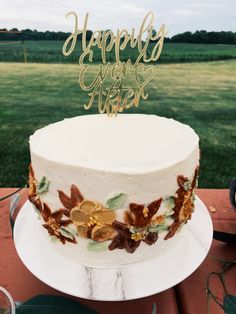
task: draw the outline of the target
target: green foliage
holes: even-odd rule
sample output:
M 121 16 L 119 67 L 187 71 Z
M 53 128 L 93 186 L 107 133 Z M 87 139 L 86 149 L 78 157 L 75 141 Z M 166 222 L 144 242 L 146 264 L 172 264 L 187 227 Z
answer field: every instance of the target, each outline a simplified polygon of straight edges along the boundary
M 235 126 L 236 108 L 235 104 L 236 94 L 236 61 L 223 62 L 159 65 L 156 77 L 148 85 L 147 91 L 150 95 L 146 101 L 142 101 L 139 107 L 130 111 L 139 113 L 154 114 L 175 119 L 193 127 L 200 136 L 201 162 L 199 188 L 228 188 L 230 181 L 236 174 L 236 165 L 235 161 L 236 149 L 236 133 Z M 84 111 L 83 106 L 88 100 L 87 94 L 79 89 L 78 81 L 79 65 L 65 65 L 0 63 L 0 84 L 1 88 L 0 99 L 0 138 L 1 142 L 0 157 L 0 186 L 24 186 L 28 179 L 28 165 L 30 161 L 28 141 L 29 136 L 37 129 L 54 122 L 77 115 L 97 113 L 97 109 L 94 105 L 90 112 Z M 91 76 L 96 74 L 97 66 L 93 65 L 90 70 Z
M 175 43 L 165 42 L 163 50 L 160 60 L 157 62 L 164 63 L 188 62 L 209 61 L 224 60 L 236 58 L 236 45 L 195 44 Z M 25 41 L 25 49 L 28 63 L 74 63 L 78 64 L 79 57 L 81 53 L 81 43 L 78 41 L 75 51 L 68 57 L 63 56 L 62 49 L 64 42 L 63 40 L 60 41 L 41 40 L 37 41 Z M 5 62 L 24 62 L 23 48 L 21 42 L 14 44 L 10 42 L 6 44 L 2 44 L 0 40 L 0 61 Z M 138 53 L 137 49 L 132 49 L 128 47 L 121 53 L 123 61 L 129 58 L 133 61 L 136 60 Z M 97 63 L 101 63 L 101 54 L 96 46 L 94 50 L 93 62 Z M 107 61 L 112 62 L 114 61 L 114 49 L 108 55 Z M 151 49 L 155 43 L 151 43 L 150 48 Z

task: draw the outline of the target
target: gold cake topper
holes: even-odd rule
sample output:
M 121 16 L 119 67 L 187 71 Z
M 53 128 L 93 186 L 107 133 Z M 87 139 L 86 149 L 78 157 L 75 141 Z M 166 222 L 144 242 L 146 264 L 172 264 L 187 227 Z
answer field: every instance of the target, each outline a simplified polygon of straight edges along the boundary
M 131 107 L 139 105 L 140 99 L 147 99 L 149 95 L 145 91 L 145 87 L 154 77 L 157 68 L 153 65 L 147 65 L 144 63 L 154 62 L 158 60 L 161 54 L 166 33 L 164 24 L 162 24 L 158 32 L 154 32 L 154 15 L 151 11 L 145 16 L 141 25 L 137 37 L 135 37 L 135 28 L 130 33 L 125 29 L 117 30 L 116 35 L 112 30 L 102 31 L 97 30 L 92 33 L 91 37 L 87 42 L 87 30 L 89 14 L 86 14 L 84 21 L 83 29 L 79 29 L 78 15 L 74 12 L 69 12 L 65 17 L 73 16 L 74 20 L 74 30 L 66 40 L 62 49 L 64 56 L 69 56 L 74 50 L 76 46 L 78 35 L 82 36 L 82 52 L 79 58 L 79 64 L 81 68 L 79 79 L 80 86 L 84 91 L 88 92 L 89 102 L 83 106 L 86 110 L 90 109 L 97 99 L 98 112 L 102 113 L 106 113 L 111 116 Z M 94 49 L 99 49 L 101 56 L 101 64 L 96 68 L 91 68 L 98 70 L 92 82 L 87 83 L 89 75 L 90 65 L 94 57 Z M 138 56 L 133 64 L 130 58 L 123 62 L 121 52 L 124 51 L 127 45 L 138 50 Z M 108 62 L 108 55 L 113 49 L 115 56 L 115 63 Z M 127 84 L 128 78 L 131 74 L 136 86 L 130 86 Z M 145 42 L 142 38 L 146 35 Z

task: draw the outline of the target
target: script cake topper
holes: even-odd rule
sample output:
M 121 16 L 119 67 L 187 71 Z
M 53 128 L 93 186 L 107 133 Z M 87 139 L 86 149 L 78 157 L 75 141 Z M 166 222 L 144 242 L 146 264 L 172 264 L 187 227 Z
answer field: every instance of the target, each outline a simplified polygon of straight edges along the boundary
M 96 101 L 99 113 L 106 113 L 111 116 L 131 107 L 139 105 L 140 99 L 147 99 L 148 95 L 145 91 L 146 85 L 151 81 L 155 74 L 156 70 L 155 65 L 147 65 L 144 63 L 154 62 L 158 60 L 161 54 L 166 33 L 164 24 L 162 24 L 158 32 L 154 31 L 154 14 L 150 11 L 144 18 L 137 36 L 135 36 L 135 29 L 132 29 L 130 34 L 126 29 L 117 30 L 115 34 L 112 30 L 102 31 L 97 30 L 92 33 L 91 37 L 87 41 L 87 30 L 89 14 L 87 13 L 84 20 L 84 24 L 81 30 L 79 26 L 77 14 L 74 12 L 69 12 L 65 17 L 73 16 L 74 20 L 74 30 L 66 40 L 62 49 L 64 56 L 69 56 L 75 49 L 79 34 L 81 38 L 82 53 L 79 58 L 79 64 L 81 68 L 79 79 L 79 83 L 81 88 L 88 93 L 89 99 L 88 103 L 84 105 L 85 109 L 89 110 Z M 137 55 L 134 62 L 129 58 L 123 62 L 122 53 L 128 45 L 132 48 L 137 50 Z M 96 67 L 89 66 L 93 61 L 95 49 L 99 51 L 101 63 Z M 92 68 L 92 73 L 96 70 L 95 78 L 88 83 L 86 82 L 91 76 L 89 72 Z M 109 54 L 115 55 L 115 63 L 108 62 Z M 130 79 L 136 84 L 129 85 Z

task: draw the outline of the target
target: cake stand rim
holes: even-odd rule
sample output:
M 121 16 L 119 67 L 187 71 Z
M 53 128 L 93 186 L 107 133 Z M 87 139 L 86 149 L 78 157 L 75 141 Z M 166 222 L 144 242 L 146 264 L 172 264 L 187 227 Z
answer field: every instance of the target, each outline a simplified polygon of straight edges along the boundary
M 165 286 L 163 284 L 163 289 L 153 290 L 147 291 L 149 292 L 137 293 L 133 296 L 129 295 L 128 296 L 108 297 L 95 297 L 87 295 L 82 295 L 82 293 L 77 293 L 67 288 L 58 287 L 58 285 L 53 283 L 39 275 L 29 261 L 25 259 L 22 253 L 21 247 L 19 246 L 20 242 L 16 240 L 19 235 L 19 218 L 31 203 L 27 200 L 21 208 L 19 212 L 15 222 L 14 235 L 14 242 L 17 253 L 20 258 L 22 262 L 31 273 L 38 279 L 52 288 L 64 293 L 75 297 L 93 300 L 102 301 L 119 301 L 132 300 L 147 297 L 159 293 L 168 289 L 174 286 L 190 276 L 202 263 L 206 257 L 210 249 L 213 237 L 213 226 L 211 217 L 205 205 L 200 198 L 196 195 L 196 200 L 195 207 L 197 211 L 199 206 L 204 214 L 208 224 L 208 230 L 207 247 L 198 262 L 187 272 L 183 273 L 183 275 L 178 277 L 177 281 Z M 138 262 L 133 264 L 122 265 L 119 267 L 91 267 L 84 265 L 80 265 L 86 268 L 90 268 L 103 271 L 109 270 L 120 271 L 126 270 L 133 267 L 137 268 L 141 266 L 146 263 L 152 262 L 155 263 L 156 259 L 152 258 L 153 259 Z M 195 214 L 194 212 L 193 218 Z

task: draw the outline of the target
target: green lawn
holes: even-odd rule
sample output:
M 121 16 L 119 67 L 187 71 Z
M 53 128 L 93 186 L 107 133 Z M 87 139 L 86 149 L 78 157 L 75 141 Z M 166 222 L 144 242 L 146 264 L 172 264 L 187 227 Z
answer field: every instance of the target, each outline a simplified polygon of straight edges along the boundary
M 155 114 L 167 117 L 172 117 L 193 127 L 200 136 L 202 154 L 200 178 L 200 187 L 217 188 L 227 188 L 232 177 L 236 175 L 236 61 L 225 61 L 221 62 L 172 64 L 158 66 L 158 75 L 150 84 L 147 90 L 150 94 L 149 100 L 141 103 L 137 111 L 141 113 Z M 27 181 L 27 169 L 29 162 L 28 138 L 36 129 L 64 118 L 87 113 L 82 107 L 86 100 L 86 95 L 80 91 L 78 84 L 79 66 L 70 64 L 33 64 L 11 63 L 0 63 L 0 141 L 1 145 L 0 156 L 0 186 L 23 186 Z M 97 112 L 95 107 L 90 113 Z M 96 64 L 92 68 L 96 72 Z
M 195 44 L 173 43 L 165 43 L 161 56 L 160 61 L 162 63 L 191 62 L 221 60 L 236 59 L 236 45 L 205 44 Z M 63 57 L 62 51 L 63 41 L 54 41 L 26 41 L 25 46 L 26 54 L 28 62 L 45 63 L 78 63 L 78 61 L 81 50 L 80 44 L 78 44 L 74 53 L 68 57 Z M 0 41 L 0 62 L 24 62 L 23 52 L 21 42 L 14 44 L 8 43 L 2 45 Z M 137 56 L 137 50 L 127 47 L 122 53 L 122 57 L 125 59 L 130 58 L 134 61 Z M 101 58 L 101 55 L 97 48 L 95 50 L 93 62 L 100 62 Z M 112 61 L 114 58 L 114 51 L 108 55 L 108 61 Z

